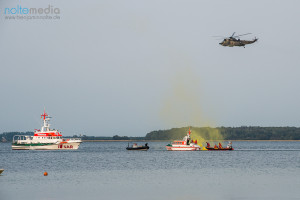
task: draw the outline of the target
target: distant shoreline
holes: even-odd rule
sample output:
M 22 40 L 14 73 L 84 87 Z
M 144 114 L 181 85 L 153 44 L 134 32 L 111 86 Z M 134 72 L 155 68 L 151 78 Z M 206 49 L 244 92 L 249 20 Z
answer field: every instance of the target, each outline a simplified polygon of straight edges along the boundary
M 223 141 L 266 141 L 300 141 L 300 127 L 270 127 L 248 126 L 243 126 L 239 127 L 219 127 L 213 128 L 209 127 L 188 127 L 174 128 L 166 130 L 160 130 L 152 131 L 143 136 L 138 137 L 113 135 L 115 136 L 93 136 L 81 135 L 65 136 L 65 139 L 81 137 L 82 140 L 86 142 L 148 142 L 169 142 L 173 140 L 179 140 L 185 136 L 187 131 L 191 128 L 195 135 L 192 132 L 191 139 L 201 139 L 201 141 L 206 141 L 202 138 L 219 138 L 224 140 L 215 140 L 216 142 Z M 34 132 L 26 132 L 3 132 L 0 136 L 0 140 L 7 141 L 13 141 L 13 137 L 16 135 L 29 135 L 33 136 Z
M 174 140 L 82 140 L 82 142 L 134 142 L 138 143 L 151 142 L 169 142 Z M 207 140 L 205 141 L 212 142 L 230 142 L 228 141 L 237 142 L 270 142 L 285 142 L 283 141 L 290 142 L 300 142 L 300 140 Z M 0 140 L 0 143 L 12 143 L 9 141 L 5 142 L 1 142 Z

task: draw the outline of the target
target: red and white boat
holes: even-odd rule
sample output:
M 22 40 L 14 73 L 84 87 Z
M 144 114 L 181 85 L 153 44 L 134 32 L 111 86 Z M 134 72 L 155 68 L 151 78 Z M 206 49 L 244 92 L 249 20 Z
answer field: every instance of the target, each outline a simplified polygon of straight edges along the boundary
M 12 149 L 15 150 L 74 150 L 78 149 L 81 142 L 82 142 L 80 138 L 62 139 L 62 135 L 59 131 L 54 129 L 50 129 L 50 124 L 48 123 L 50 120 L 50 118 L 44 109 L 44 113 L 40 117 L 43 118 L 43 124 L 40 130 L 35 130 L 34 135 L 35 136 L 19 135 L 15 135 L 13 139 L 12 145 Z
M 187 134 L 183 139 L 183 140 L 178 141 L 174 141 L 170 144 L 166 145 L 166 149 L 169 151 L 196 151 L 201 150 L 200 146 L 197 143 L 197 141 L 191 141 L 190 135 L 191 133 L 190 127 L 189 130 Z

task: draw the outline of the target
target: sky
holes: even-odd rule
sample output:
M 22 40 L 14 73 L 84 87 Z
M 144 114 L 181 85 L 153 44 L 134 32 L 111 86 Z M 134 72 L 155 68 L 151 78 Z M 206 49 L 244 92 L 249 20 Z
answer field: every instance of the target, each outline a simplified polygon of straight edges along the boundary
M 82 134 L 100 136 L 143 136 L 150 131 L 185 126 L 295 126 L 300 127 L 300 95 L 299 90 L 300 78 L 300 26 L 300 1 L 254 0 L 250 1 L 196 0 L 89 0 L 85 1 L 49 0 L 40 1 L 36 0 L 19 1 L 15 0 L 0 0 L 0 132 L 19 131 L 32 131 L 41 126 L 40 116 L 45 108 L 47 113 L 52 116 L 51 127 L 58 129 L 65 135 Z M 19 6 L 23 8 L 48 8 L 59 9 L 59 19 L 8 19 L 4 17 L 18 15 L 4 12 Z M 231 48 L 218 45 L 221 40 L 216 40 L 215 35 L 230 36 L 234 31 L 238 34 L 253 33 L 242 38 L 247 39 L 259 38 L 258 42 L 245 48 L 237 47 Z

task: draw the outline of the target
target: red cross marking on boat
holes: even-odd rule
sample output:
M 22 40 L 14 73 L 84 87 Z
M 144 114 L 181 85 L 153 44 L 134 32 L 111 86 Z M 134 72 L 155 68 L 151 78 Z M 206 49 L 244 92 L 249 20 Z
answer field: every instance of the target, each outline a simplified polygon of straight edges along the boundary
M 49 116 L 47 115 L 49 114 L 45 113 L 45 109 L 44 108 L 44 113 L 40 116 L 44 118 L 45 121 L 46 116 Z

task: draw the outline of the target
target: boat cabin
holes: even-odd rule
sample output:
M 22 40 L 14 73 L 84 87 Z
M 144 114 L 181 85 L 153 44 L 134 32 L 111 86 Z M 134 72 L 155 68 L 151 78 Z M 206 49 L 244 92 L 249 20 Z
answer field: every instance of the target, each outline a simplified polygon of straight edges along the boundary
M 171 143 L 174 145 L 186 145 L 186 141 L 175 141 Z

